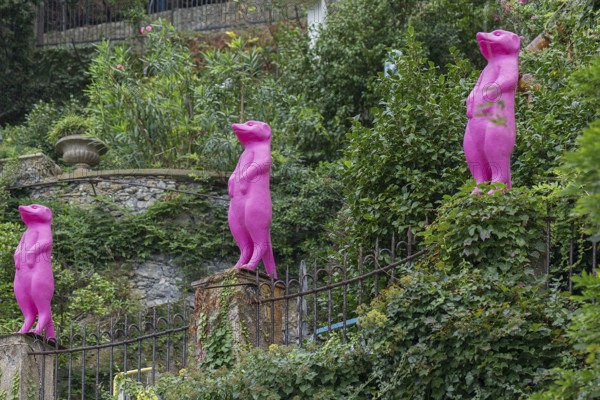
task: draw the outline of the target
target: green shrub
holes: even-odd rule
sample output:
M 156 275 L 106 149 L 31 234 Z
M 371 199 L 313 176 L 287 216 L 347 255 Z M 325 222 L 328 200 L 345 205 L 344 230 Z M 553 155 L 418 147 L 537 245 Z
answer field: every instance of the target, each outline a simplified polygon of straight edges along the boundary
M 98 52 L 90 67 L 91 83 L 87 90 L 90 100 L 89 107 L 96 136 L 111 148 L 110 157 L 123 166 L 174 166 L 185 165 L 185 159 L 181 158 L 189 153 L 198 134 L 194 111 L 194 85 L 195 81 L 189 51 L 181 45 L 171 40 L 175 29 L 165 21 L 153 25 L 155 29 L 146 35 L 145 52 L 142 56 L 135 56 L 129 47 L 105 42 L 98 46 Z
M 360 321 L 367 344 L 375 356 L 373 371 L 378 389 L 377 399 L 511 399 L 526 396 L 537 388 L 546 386 L 550 381 L 541 372 L 561 365 L 570 358 L 563 326 L 570 315 L 565 300 L 559 293 L 534 285 L 518 285 L 466 266 L 453 265 L 449 274 L 442 271 L 408 273 L 400 278 L 401 287 L 388 289 L 364 314 Z
M 545 248 L 545 228 L 546 204 L 541 196 L 533 191 L 523 188 L 515 188 L 504 194 L 501 189 L 492 195 L 470 196 L 471 186 L 465 184 L 463 191 L 451 197 L 446 197 L 438 211 L 437 219 L 424 231 L 427 244 L 434 245 L 435 249 L 429 260 L 443 265 L 460 266 L 469 265 L 473 268 L 484 270 L 489 274 L 514 275 L 521 279 L 528 273 L 532 274 L 534 269 L 542 273 Z
M 2 135 L 3 143 L 12 148 L 12 155 L 21 155 L 40 151 L 58 162 L 58 158 L 54 146 L 54 142 L 49 139 L 49 133 L 53 126 L 63 115 L 76 114 L 82 112 L 82 106 L 76 99 L 72 98 L 61 106 L 55 103 L 37 102 L 26 116 L 25 120 L 22 124 L 14 126 L 8 126 L 0 131 Z
M 14 320 L 20 316 L 20 312 L 14 296 L 13 284 L 15 267 L 13 255 L 17 248 L 21 235 L 24 230 L 23 227 L 15 223 L 0 223 L 0 264 L 2 267 L 0 270 L 0 328 L 4 333 L 8 333 L 1 328 L 3 326 Z
M 179 376 L 163 376 L 158 385 L 158 392 L 166 400 L 176 399 L 215 400 L 244 399 L 277 400 L 324 399 L 372 399 L 368 376 L 371 357 L 358 342 L 343 345 L 339 339 L 333 339 L 321 346 L 312 346 L 306 349 L 271 346 L 268 351 L 256 349 L 243 354 L 240 362 L 229 369 L 222 369 L 215 371 L 200 371 L 194 370 L 182 371 Z
M 280 266 L 288 265 L 293 268 L 298 266 L 300 260 L 304 259 L 310 261 L 326 258 L 333 243 L 332 239 L 327 234 L 328 230 L 335 220 L 337 213 L 343 204 L 343 187 L 341 179 L 341 172 L 336 164 L 329 164 L 325 163 L 314 169 L 308 168 L 300 168 L 274 182 L 273 187 L 273 221 L 271 229 L 273 244 Z
M 53 125 L 51 130 L 48 135 L 48 139 L 52 142 L 55 142 L 62 138 L 72 135 L 88 135 L 91 127 L 89 119 L 80 115 L 68 114 L 61 118 Z
M 591 274 L 585 273 L 581 276 L 572 278 L 576 285 L 582 290 L 580 296 L 575 296 L 574 300 L 578 302 L 579 307 L 573 315 L 572 322 L 567 334 L 579 356 L 585 356 L 585 360 L 579 363 L 578 368 L 560 369 L 552 371 L 555 375 L 550 375 L 556 379 L 555 384 L 546 390 L 531 396 L 531 400 L 571 400 L 596 398 L 600 396 L 600 360 L 599 356 L 600 350 L 600 278 Z
M 567 192 L 578 197 L 575 212 L 579 215 L 586 216 L 589 224 L 588 233 L 595 235 L 594 239 L 597 240 L 600 233 L 600 156 L 600 143 L 598 139 L 600 132 L 600 119 L 596 119 L 583 133 L 577 140 L 578 148 L 565 154 L 563 159 L 564 163 L 562 170 L 571 176 L 573 186 Z M 579 70 L 572 75 L 571 80 L 573 93 L 582 98 L 582 100 L 590 109 L 595 110 L 597 115 L 600 111 L 600 102 L 597 95 L 600 90 L 600 56 L 595 56 L 587 67 Z
M 464 100 L 475 78 L 474 71 L 468 62 L 458 59 L 455 65 L 449 65 L 447 75 L 440 75 L 434 65 L 425 58 L 422 44 L 416 41 L 414 30 L 409 28 L 402 56 L 396 58 L 399 73 L 386 78 L 380 78 L 378 90 L 383 96 L 385 108 L 374 110 L 374 125 L 372 129 L 357 122 L 348 136 L 344 175 L 350 217 L 348 230 L 350 240 L 359 242 L 387 237 L 411 225 L 416 232 L 428 217 L 432 219 L 434 211 L 443 195 L 461 186 L 467 177 L 468 171 L 462 155 L 462 139 L 467 120 L 464 111 Z
M 329 5 L 327 24 L 319 30 L 317 39 L 311 49 L 309 36 L 296 31 L 280 36 L 278 44 L 281 52 L 278 62 L 283 79 L 283 84 L 290 93 L 300 95 L 308 99 L 316 110 L 324 116 L 324 123 L 331 136 L 321 143 L 328 151 L 330 160 L 339 157 L 339 147 L 343 140 L 343 136 L 349 125 L 350 118 L 356 117 L 369 121 L 369 109 L 378 103 L 369 89 L 369 83 L 378 72 L 382 71 L 388 48 L 400 46 L 402 35 L 402 27 L 415 1 L 393 0 L 345 0 Z

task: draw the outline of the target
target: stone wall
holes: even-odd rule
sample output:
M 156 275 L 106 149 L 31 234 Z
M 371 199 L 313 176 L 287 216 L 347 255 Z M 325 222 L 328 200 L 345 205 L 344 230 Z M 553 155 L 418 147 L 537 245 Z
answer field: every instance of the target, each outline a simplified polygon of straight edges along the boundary
M 106 200 L 124 210 L 111 211 L 115 217 L 120 217 L 127 211 L 135 213 L 142 213 L 158 200 L 177 193 L 206 193 L 215 183 L 216 176 L 211 176 L 208 184 L 206 180 L 195 180 L 195 177 L 206 177 L 206 174 L 198 171 L 184 170 L 154 169 L 139 170 L 117 170 L 78 172 L 60 175 L 40 182 L 36 185 L 18 185 L 21 189 L 26 191 L 32 198 L 37 199 L 41 202 L 59 199 L 66 203 L 85 207 L 97 203 L 99 198 Z M 216 196 L 215 200 L 227 205 L 228 199 L 226 195 Z
M 0 174 L 6 173 L 10 176 L 10 180 L 14 180 L 15 184 L 20 185 L 25 185 L 39 183 L 55 177 L 61 174 L 61 169 L 54 161 L 47 156 L 41 153 L 27 155 L 21 156 L 16 159 L 0 159 Z

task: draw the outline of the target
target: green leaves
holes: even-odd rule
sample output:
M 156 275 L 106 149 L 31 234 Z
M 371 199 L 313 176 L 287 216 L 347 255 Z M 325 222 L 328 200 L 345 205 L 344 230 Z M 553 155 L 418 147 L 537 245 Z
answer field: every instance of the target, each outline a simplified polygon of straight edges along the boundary
M 174 28 L 164 21 L 158 21 L 147 35 L 146 49 L 144 55 L 138 58 L 126 47 L 105 42 L 98 46 L 98 54 L 90 67 L 91 83 L 87 91 L 90 98 L 89 108 L 97 136 L 111 148 L 109 155 L 118 166 L 156 167 L 161 165 L 172 167 L 185 166 L 187 159 L 181 156 L 190 153 L 198 133 L 198 125 L 194 111 L 196 78 L 192 70 L 191 56 L 188 49 L 173 40 Z
M 410 398 L 511 398 L 531 392 L 533 381 L 540 385 L 539 368 L 560 365 L 562 353 L 567 347 L 562 331 L 553 328 L 552 322 L 565 317 L 564 301 L 554 292 L 547 292 L 534 286 L 520 288 L 516 285 L 506 286 L 502 280 L 486 277 L 480 271 L 457 268 L 450 273 L 407 272 L 401 289 L 393 288 L 383 293 L 381 298 L 373 302 L 371 311 L 360 319 L 368 348 L 381 348 L 393 346 L 393 352 L 379 352 L 373 366 L 373 375 L 377 377 L 378 399 Z M 384 313 L 386 317 L 384 324 L 370 324 L 367 320 L 372 312 Z M 396 335 L 397 327 L 403 327 L 404 335 Z
M 395 56 L 394 61 L 398 66 L 398 74 L 382 79 L 378 83 L 377 92 L 383 96 L 383 108 L 374 111 L 375 125 L 371 130 L 357 122 L 349 134 L 346 153 L 348 167 L 344 179 L 349 200 L 349 209 L 353 217 L 351 221 L 352 240 L 358 241 L 388 236 L 393 232 L 411 225 L 416 232 L 432 214 L 443 194 L 450 193 L 466 179 L 467 169 L 463 159 L 461 142 L 466 122 L 463 103 L 470 86 L 468 82 L 475 79 L 472 68 L 467 62 L 460 60 L 454 66 L 450 66 L 447 75 L 442 78 L 435 67 L 428 62 L 424 54 L 423 45 L 416 41 L 414 33 L 409 32 L 405 38 L 406 44 L 402 56 Z
M 339 338 L 334 338 L 322 346 L 311 346 L 307 349 L 291 348 L 272 346 L 267 350 L 256 349 L 240 354 L 241 360 L 228 369 L 191 371 L 182 377 L 167 376 L 162 378 L 158 385 L 158 390 L 165 400 L 186 398 L 203 400 L 234 399 L 286 399 L 319 399 L 323 400 L 346 399 L 372 399 L 368 372 L 371 356 L 362 347 L 358 341 L 343 345 Z
M 539 195 L 527 189 L 514 188 L 506 193 L 498 191 L 493 195 L 471 196 L 468 190 L 446 199 L 438 211 L 438 217 L 427 229 L 424 235 L 428 244 L 437 244 L 439 252 L 435 255 L 452 267 L 467 262 L 474 268 L 479 268 L 492 271 L 495 267 L 503 274 L 509 272 L 524 280 L 524 274 L 530 273 L 541 256 L 539 249 L 544 247 L 545 232 L 544 234 L 546 206 Z M 482 188 L 483 193 L 487 192 L 489 188 Z

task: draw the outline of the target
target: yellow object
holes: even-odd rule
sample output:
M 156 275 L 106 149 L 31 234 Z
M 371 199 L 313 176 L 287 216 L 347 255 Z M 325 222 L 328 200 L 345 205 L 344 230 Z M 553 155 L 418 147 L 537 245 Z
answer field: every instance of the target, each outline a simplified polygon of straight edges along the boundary
M 113 379 L 113 395 L 117 395 L 118 388 L 117 385 L 117 380 L 119 377 L 123 377 L 133 375 L 139 373 L 137 372 L 142 373 L 151 372 L 153 369 L 153 367 L 148 367 L 146 368 L 131 370 L 125 372 L 121 372 L 115 375 Z

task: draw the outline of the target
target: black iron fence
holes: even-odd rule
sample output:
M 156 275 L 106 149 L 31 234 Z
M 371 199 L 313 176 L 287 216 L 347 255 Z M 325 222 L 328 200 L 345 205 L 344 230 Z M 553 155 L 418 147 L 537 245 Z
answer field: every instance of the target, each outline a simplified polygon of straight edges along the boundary
M 249 294 L 248 300 L 256 310 L 255 346 L 265 346 L 275 343 L 285 345 L 295 344 L 301 346 L 306 342 L 329 338 L 336 330 L 345 341 L 350 331 L 358 331 L 358 308 L 378 296 L 382 290 L 395 282 L 430 250 L 419 245 L 410 227 L 400 241 L 393 236 L 388 246 L 382 248 L 377 240 L 373 250 L 365 253 L 361 248 L 352 256 L 345 254 L 331 261 L 324 267 L 302 263 L 296 270 L 286 269 L 281 280 L 266 280 L 257 273 L 250 276 L 254 282 L 201 288 L 206 290 L 243 285 Z M 159 374 L 185 368 L 191 355 L 189 346 L 196 338 L 189 339 L 191 305 L 184 303 L 162 306 L 142 312 L 134 319 L 128 317 L 80 327 L 72 326 L 66 331 L 58 332 L 56 349 L 30 354 L 41 359 L 38 366 L 54 365 L 53 382 L 40 382 L 40 399 L 98 399 L 119 391 L 113 385 L 116 376 L 125 374 L 144 383 L 153 384 Z M 546 274 L 566 291 L 573 291 L 571 276 L 585 271 L 596 273 L 598 253 L 597 244 L 579 230 L 578 221 L 556 224 L 554 218 L 548 217 L 545 221 L 545 251 L 539 259 L 538 274 Z M 55 397 L 48 397 L 49 389 Z M 42 380 L 47 375 L 41 370 Z
M 50 343 L 55 349 L 29 353 L 31 357 L 36 357 L 36 364 L 41 368 L 38 389 L 39 399 L 99 399 L 118 394 L 119 388 L 115 385 L 117 376 L 127 376 L 148 384 L 154 384 L 159 373 L 176 372 L 187 366 L 187 354 L 190 306 L 186 301 L 152 308 L 140 313 L 136 318 L 125 316 L 121 318 L 114 317 L 102 322 L 80 326 L 72 325 L 65 331 L 56 330 L 56 340 Z M 54 371 L 49 373 L 45 369 L 53 364 Z
M 245 1 L 223 0 L 149 0 L 142 15 L 135 14 L 133 7 L 134 1 L 92 0 L 45 0 L 38 6 L 36 33 L 38 46 L 42 46 L 99 42 L 104 39 L 119 40 L 130 38 L 139 33 L 130 21 L 137 20 L 146 22 L 162 18 L 170 21 L 179 31 L 204 31 L 219 30 L 231 27 L 270 23 L 280 20 L 299 20 L 304 17 L 305 10 L 302 4 L 293 0 L 259 0 Z

